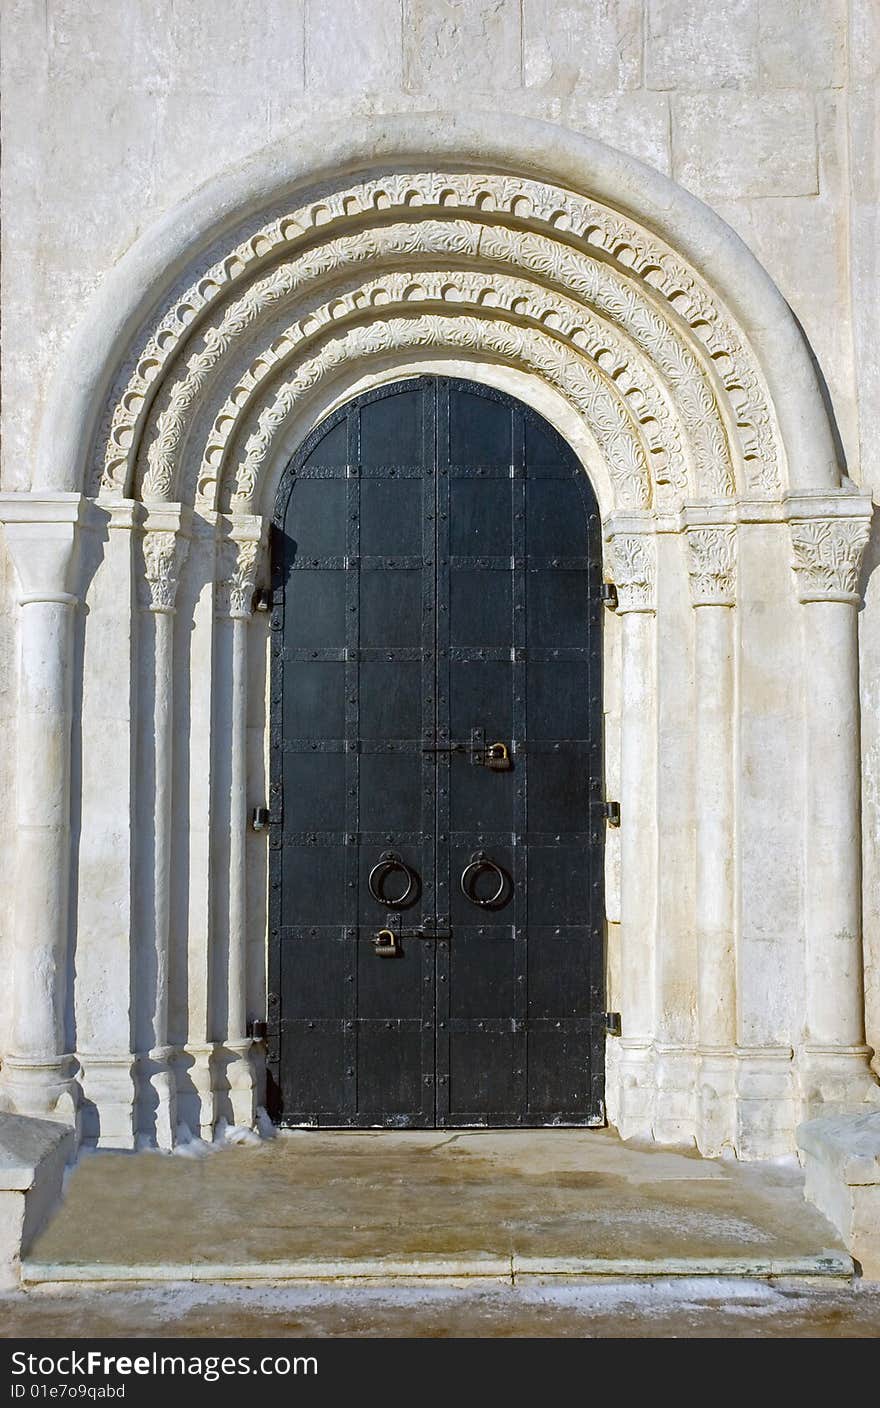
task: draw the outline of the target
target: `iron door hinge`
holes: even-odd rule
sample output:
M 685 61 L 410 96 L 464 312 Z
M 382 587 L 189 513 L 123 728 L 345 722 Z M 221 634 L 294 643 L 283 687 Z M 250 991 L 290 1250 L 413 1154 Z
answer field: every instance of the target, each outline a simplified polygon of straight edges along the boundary
M 602 803 L 602 813 L 603 817 L 611 827 L 619 827 L 621 823 L 621 812 L 620 803 L 616 801 L 606 801 Z
M 603 1015 L 606 1034 L 614 1036 L 620 1036 L 622 1032 L 621 1014 L 618 1012 L 605 1012 Z
M 602 582 L 600 596 L 603 604 L 611 610 L 616 610 L 618 603 L 618 594 L 616 585 L 612 582 Z

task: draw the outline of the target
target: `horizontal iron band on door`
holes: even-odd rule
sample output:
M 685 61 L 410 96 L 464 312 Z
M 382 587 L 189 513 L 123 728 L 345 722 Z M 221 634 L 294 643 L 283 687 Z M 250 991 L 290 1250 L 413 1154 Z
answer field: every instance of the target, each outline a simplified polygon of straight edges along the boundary
M 426 472 L 421 467 L 406 464 L 361 466 L 353 463 L 342 465 L 325 466 L 309 464 L 298 469 L 295 479 L 336 479 L 340 480 L 363 479 L 398 479 L 421 480 Z
M 420 479 L 433 477 L 433 464 L 417 465 L 409 462 L 365 464 L 349 461 L 344 464 L 326 465 L 310 462 L 299 469 L 295 477 L 301 479 L 311 478 Z M 570 480 L 570 472 L 554 474 L 541 467 L 535 467 L 530 476 L 526 467 L 512 464 L 447 463 L 440 464 L 439 473 L 441 477 L 468 479 L 504 480 L 533 478 Z
M 340 829 L 328 831 L 285 831 L 283 838 L 283 846 L 303 846 L 326 848 L 396 844 L 414 846 L 421 845 L 427 838 L 428 832 L 366 830 L 351 832 Z M 584 832 L 570 833 L 516 832 L 481 832 L 477 835 L 470 829 L 463 831 L 450 830 L 447 834 L 452 844 L 468 845 L 473 841 L 482 846 L 516 847 L 526 845 L 544 848 L 587 847 L 591 842 L 592 833 Z
M 317 648 L 301 647 L 285 647 L 278 653 L 284 663 L 345 662 L 368 662 L 373 661 L 416 662 L 447 658 L 454 662 L 498 661 L 516 663 L 544 663 L 567 660 L 588 662 L 594 652 L 591 646 L 547 648 L 455 646 L 437 651 L 413 646 L 405 647 L 338 647 Z
M 354 462 L 335 465 L 307 464 L 298 469 L 295 479 L 413 479 L 432 478 L 433 466 L 418 466 L 407 463 L 362 465 Z M 488 465 L 447 463 L 440 466 L 439 476 L 455 479 L 524 480 L 570 482 L 570 472 L 562 468 L 556 473 L 551 466 Z
M 364 1029 L 382 1029 L 396 1031 L 418 1031 L 433 1027 L 441 1033 L 453 1036 L 477 1032 L 526 1036 L 530 1033 L 543 1034 L 555 1032 L 589 1033 L 594 1030 L 604 1030 L 606 1025 L 605 1013 L 599 1013 L 588 1017 L 552 1018 L 523 1017 L 519 1018 L 454 1018 L 440 1015 L 436 1018 L 408 1017 L 361 1017 L 351 1018 L 283 1017 L 279 1024 L 281 1033 L 302 1029 L 319 1031 L 326 1034 Z M 584 1072 L 589 1070 L 588 1053 L 585 1050 Z
M 458 754 L 426 752 L 424 741 L 415 739 L 385 740 L 340 738 L 323 739 L 301 738 L 280 738 L 278 745 L 283 753 L 355 753 L 382 755 L 391 753 L 416 754 L 423 758 L 427 766 L 432 767 L 434 757 L 442 761 Z M 514 762 L 517 756 L 564 753 L 568 756 L 587 757 L 599 751 L 597 741 L 588 739 L 558 740 L 531 740 L 526 743 L 513 738 L 507 740 Z M 588 780 L 592 788 L 601 788 L 601 781 L 592 775 Z M 466 761 L 466 754 L 461 757 Z
M 317 938 L 341 943 L 371 938 L 377 927 L 381 927 L 383 920 L 378 916 L 356 923 L 278 925 L 272 928 L 285 941 L 304 941 Z M 463 923 L 455 922 L 451 927 L 453 937 L 477 937 L 485 930 L 490 930 L 493 938 L 519 939 L 525 937 L 525 925 L 499 919 L 497 923 L 484 919 L 479 922 Z M 582 941 L 586 938 L 600 936 L 601 928 L 594 925 L 543 925 L 529 924 L 529 932 L 544 941 Z M 450 915 L 442 913 L 436 916 L 437 926 L 450 927 Z
M 545 571 L 553 569 L 585 571 L 600 565 L 590 557 L 551 557 L 528 554 L 524 556 L 496 556 L 492 557 L 452 556 L 439 560 L 441 565 L 455 570 L 526 571 Z M 416 570 L 434 567 L 434 558 L 427 559 L 422 555 L 336 555 L 323 557 L 294 557 L 289 566 L 293 571 L 314 570 L 340 571 L 345 570 Z

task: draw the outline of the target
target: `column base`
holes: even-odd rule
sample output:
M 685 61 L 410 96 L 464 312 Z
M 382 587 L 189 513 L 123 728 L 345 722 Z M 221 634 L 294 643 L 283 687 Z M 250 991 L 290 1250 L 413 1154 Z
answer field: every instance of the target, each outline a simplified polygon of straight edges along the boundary
M 617 1109 L 617 1127 L 622 1139 L 639 1138 L 649 1140 L 654 1139 L 654 1115 L 656 1098 L 654 1052 L 652 1043 L 621 1037 L 618 1041 L 618 1057 L 617 1064 L 618 1086 L 616 1105 Z
M 700 1153 L 706 1157 L 717 1157 L 726 1152 L 731 1153 L 736 1151 L 737 1109 L 737 1054 L 734 1048 L 701 1048 L 698 1054 L 698 1075 L 696 1141 Z
M 802 1115 L 792 1048 L 672 1048 L 634 1039 L 609 1039 L 607 1057 L 607 1104 L 609 1120 L 624 1139 L 642 1139 L 666 1145 L 695 1145 L 704 1157 L 718 1157 L 727 1152 L 749 1161 L 795 1154 L 795 1129 Z
M 653 1137 L 657 1142 L 674 1145 L 693 1145 L 695 1141 L 696 1113 L 696 1093 L 698 1085 L 698 1054 L 692 1049 L 655 1044 L 654 1075 L 656 1094 L 653 1127 Z
M 75 1057 L 68 1055 L 58 1056 L 45 1060 L 7 1055 L 0 1070 L 0 1108 L 3 1112 L 51 1120 L 70 1126 L 74 1129 L 78 1147 L 81 1133 L 81 1112 L 82 1092 L 76 1075 L 77 1067 Z
M 134 1059 L 130 1052 L 123 1055 L 105 1053 L 81 1052 L 78 1056 L 82 1071 L 83 1104 L 82 1119 L 83 1142 L 91 1147 L 129 1149 L 135 1147 L 136 1131 L 137 1095 Z
M 817 1044 L 807 1044 L 798 1053 L 798 1071 L 801 1099 L 801 1119 L 805 1121 L 817 1117 L 856 1110 L 868 1103 L 880 1108 L 880 1085 L 870 1065 L 873 1050 L 866 1045 L 828 1047 Z
M 177 1105 L 177 1081 L 174 1069 L 174 1049 L 162 1046 L 138 1057 L 136 1073 L 138 1093 L 137 1143 L 169 1151 L 174 1147 L 178 1120 Z
M 176 1070 L 178 1091 L 178 1120 L 186 1125 L 192 1134 L 210 1143 L 213 1139 L 216 1122 L 219 1116 L 216 1086 L 214 1058 L 217 1047 L 216 1043 L 186 1045 L 177 1052 Z
M 794 1154 L 795 1148 L 795 1130 L 798 1123 L 798 1104 L 794 1076 L 793 1053 L 789 1047 L 770 1047 L 752 1048 L 738 1047 L 736 1055 L 736 1152 L 738 1157 L 747 1160 L 771 1158 Z
M 257 1103 L 257 1087 L 251 1058 L 252 1042 L 249 1037 L 240 1041 L 229 1041 L 216 1048 L 214 1056 L 215 1083 L 218 1099 L 218 1118 L 222 1116 L 232 1125 L 250 1128 L 255 1124 Z

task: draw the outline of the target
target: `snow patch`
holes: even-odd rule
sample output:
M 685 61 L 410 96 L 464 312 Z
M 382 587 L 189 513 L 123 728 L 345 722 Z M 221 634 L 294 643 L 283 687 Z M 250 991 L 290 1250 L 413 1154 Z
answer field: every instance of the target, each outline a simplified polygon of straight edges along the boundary
M 264 1140 L 269 1140 L 274 1139 L 277 1135 L 277 1129 L 264 1107 L 260 1106 L 257 1110 L 256 1115 L 256 1128 L 260 1136 Z
M 262 1144 L 261 1134 L 249 1126 L 239 1125 L 230 1126 L 222 1116 L 218 1121 L 215 1130 L 214 1143 L 215 1147 L 222 1147 L 226 1145 L 249 1146 Z
M 177 1125 L 175 1140 L 175 1146 L 171 1152 L 178 1157 L 198 1159 L 207 1156 L 212 1150 L 212 1146 L 194 1133 L 188 1125 L 182 1122 Z

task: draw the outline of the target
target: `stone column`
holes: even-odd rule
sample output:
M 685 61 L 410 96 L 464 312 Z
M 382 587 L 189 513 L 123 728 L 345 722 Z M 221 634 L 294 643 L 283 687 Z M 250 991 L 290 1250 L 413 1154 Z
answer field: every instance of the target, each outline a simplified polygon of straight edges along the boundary
M 0 494 L 0 520 L 5 524 L 5 538 L 21 584 L 20 648 L 17 713 L 16 845 L 12 940 L 13 1017 L 0 1085 L 2 1107 L 19 1113 L 75 1123 L 79 1098 L 66 1028 L 69 958 L 70 816 L 73 620 L 80 599 L 76 593 L 80 521 L 84 499 L 75 493 Z
M 230 650 L 224 654 L 230 661 L 228 736 L 218 740 L 221 747 L 228 747 L 228 851 L 226 1011 L 226 1031 L 223 1052 L 217 1058 L 226 1062 L 226 1079 L 233 1123 L 251 1126 L 255 1117 L 255 1080 L 250 1058 L 252 1044 L 247 1028 L 247 907 L 246 852 L 248 818 L 247 769 L 247 729 L 248 633 L 263 527 L 260 518 L 239 516 L 232 519 L 228 538 L 219 544 L 221 574 L 216 585 L 215 603 L 219 626 L 231 631 Z
M 860 736 L 857 621 L 860 566 L 870 527 L 870 502 L 849 496 L 816 504 L 815 516 L 803 514 L 803 504 L 793 504 L 791 527 L 794 571 L 803 612 L 805 731 L 805 943 L 806 1028 L 800 1063 L 802 1096 L 807 1108 L 861 1102 L 873 1087 L 864 1027 L 864 985 L 861 922 L 861 839 Z
M 145 886 L 144 949 L 140 955 L 147 971 L 139 975 L 150 994 L 152 1008 L 147 1025 L 149 1048 L 145 1053 L 139 1040 L 142 1114 L 141 1131 L 163 1148 L 173 1147 L 177 1123 L 175 1053 L 168 1043 L 170 948 L 170 905 L 172 796 L 173 792 L 174 668 L 173 655 L 175 602 L 179 576 L 187 552 L 186 511 L 180 504 L 150 505 L 145 519 L 143 542 L 144 576 L 141 584 L 142 666 L 147 671 L 152 660 L 152 710 L 139 720 L 139 782 L 146 807 L 152 809 L 151 826 L 144 825 L 141 835 L 152 833 L 152 867 Z M 141 822 L 148 821 L 142 808 Z
M 83 539 L 83 575 L 89 582 L 81 706 L 80 820 L 78 849 L 77 932 L 84 937 L 76 951 L 76 1035 L 83 1099 L 82 1137 L 85 1144 L 113 1148 L 132 1148 L 137 1138 L 137 1075 L 132 1036 L 132 937 L 136 920 L 132 880 L 137 831 L 132 818 L 137 789 L 134 728 L 139 694 L 136 645 L 138 616 L 135 588 L 143 504 L 123 498 L 92 510 L 93 529 Z
M 702 1153 L 715 1156 L 726 1145 L 735 1147 L 736 1015 L 734 748 L 735 735 L 734 650 L 734 612 L 736 585 L 736 529 L 727 525 L 688 526 L 686 538 L 691 599 L 694 610 L 695 767 L 695 917 L 698 977 L 698 1037 L 700 1057 L 698 1143 Z
M 618 596 L 617 612 L 621 618 L 621 747 L 620 780 L 621 834 L 621 1009 L 619 1127 L 622 1137 L 652 1137 L 654 1086 L 653 1060 L 657 874 L 656 616 L 655 607 L 656 547 L 652 533 L 614 530 L 610 545 L 611 565 Z

